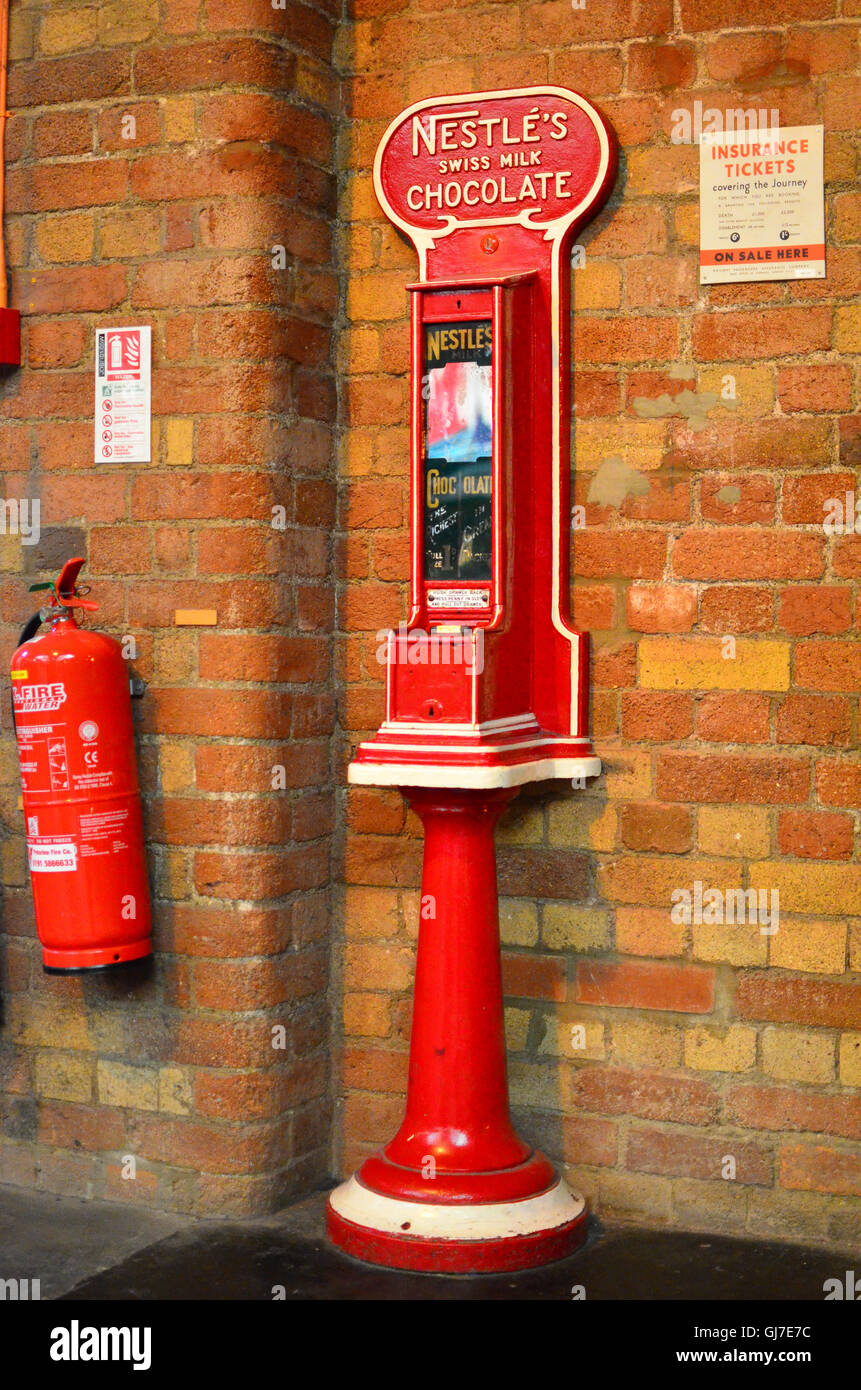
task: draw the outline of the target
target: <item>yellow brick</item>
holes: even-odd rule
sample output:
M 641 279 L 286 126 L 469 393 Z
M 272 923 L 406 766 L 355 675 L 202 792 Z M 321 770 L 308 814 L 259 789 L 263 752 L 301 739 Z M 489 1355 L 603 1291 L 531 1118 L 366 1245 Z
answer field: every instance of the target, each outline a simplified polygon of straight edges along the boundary
M 579 1017 L 566 1011 L 562 1014 L 545 1017 L 546 1030 L 539 1044 L 539 1054 L 551 1055 L 577 1061 L 603 1060 L 606 1055 L 604 1038 L 605 1026 L 599 1019 Z
M 861 353 L 861 307 L 855 306 L 839 307 L 835 310 L 835 319 L 833 339 L 833 345 L 839 351 L 855 354 Z
M 99 1100 L 103 1105 L 140 1110 L 157 1110 L 159 1103 L 159 1077 L 157 1069 L 133 1066 L 118 1062 L 99 1060 L 97 1064 L 97 1083 Z
M 193 140 L 195 136 L 195 103 L 192 97 L 178 97 L 165 99 L 162 104 L 165 138 L 168 143 L 180 143 Z
M 159 213 L 146 210 L 130 210 L 121 215 L 107 214 L 100 225 L 100 251 L 103 258 L 130 258 L 156 255 L 160 246 L 161 222 Z
M 599 894 L 609 900 L 631 905 L 652 906 L 671 912 L 681 921 L 685 901 L 673 895 L 686 892 L 690 900 L 688 906 L 692 908 L 696 881 L 703 883 L 704 910 L 708 903 L 708 890 L 735 888 L 741 876 L 741 865 L 719 860 L 697 860 L 667 856 L 624 854 L 613 860 L 599 864 L 597 875 Z
M 855 153 L 850 139 L 836 132 L 825 132 L 824 143 L 824 179 L 826 184 L 853 179 L 855 172 Z
M 834 1079 L 834 1041 L 818 1031 L 789 1028 L 767 1027 L 762 1035 L 762 1068 L 766 1074 L 782 1081 L 803 1082 L 827 1084 Z
M 742 1072 L 752 1069 L 756 1063 L 756 1030 L 741 1024 L 732 1024 L 727 1027 L 699 1025 L 686 1030 L 684 1040 L 684 1065 L 692 1069 L 727 1072 Z
M 507 946 L 517 945 L 522 946 L 532 946 L 537 943 L 539 935 L 537 907 L 535 903 L 521 900 L 505 900 L 500 903 L 500 934 L 502 943 Z
M 613 1059 L 619 1062 L 654 1068 L 679 1066 L 682 1044 L 681 1029 L 674 1025 L 647 1020 L 627 1019 L 613 1020 L 611 1027 Z
M 664 1225 L 670 1221 L 672 1208 L 672 1186 L 669 1179 L 644 1174 L 602 1173 L 599 1184 L 598 1210 L 602 1215 L 621 1220 L 629 1219 L 639 1221 L 647 1219 L 650 1223 L 659 1222 Z
M 528 846 L 540 844 L 544 841 L 544 808 L 540 802 L 518 798 L 502 818 L 497 833 L 497 844 Z
M 18 572 L 23 568 L 24 552 L 21 538 L 18 534 L 11 533 L 0 536 L 0 570 L 4 573 Z
M 96 40 L 98 11 L 95 7 L 57 11 L 52 9 L 43 17 L 39 34 L 39 44 L 42 53 L 53 55 L 72 52 L 92 46 Z
M 364 327 L 353 329 L 343 334 L 339 346 L 338 355 L 342 371 L 356 373 L 371 373 L 379 370 L 380 354 L 380 334 L 375 328 Z
M 506 1043 L 509 1050 L 513 1052 L 525 1051 L 531 1014 L 529 1010 L 511 1007 L 505 1009 L 504 1014 Z
M 102 0 L 99 9 L 99 40 L 105 47 L 144 41 L 156 33 L 159 21 L 158 0 Z
M 32 57 L 34 49 L 34 25 L 36 18 L 33 14 L 22 11 L 19 5 L 12 5 L 9 17 L 9 59 L 14 62 Z
M 722 639 L 643 637 L 639 643 L 640 686 L 647 689 L 728 690 L 782 691 L 788 689 L 790 681 L 790 647 L 787 642 L 735 640 L 733 656 L 724 657 Z
M 391 944 L 381 945 L 367 943 L 347 945 L 345 956 L 345 983 L 348 988 L 363 990 L 400 991 L 405 990 L 412 980 L 413 954 L 408 949 Z
M 680 956 L 684 954 L 688 929 L 685 924 L 674 922 L 669 909 L 619 906 L 616 911 L 616 947 L 620 954 L 652 956 Z
M 680 203 L 676 208 L 674 216 L 674 223 L 676 238 L 683 245 L 699 247 L 699 206 L 697 201 L 688 203 Z
M 399 272 L 372 272 L 352 277 L 348 286 L 347 315 L 353 321 L 360 320 L 377 321 L 403 318 L 407 307 L 403 279 Z
M 192 1082 L 190 1074 L 180 1067 L 160 1067 L 158 1073 L 158 1108 L 162 1111 L 175 1114 L 184 1115 L 191 1113 L 192 1107 Z
M 630 150 L 628 157 L 626 192 L 631 196 L 671 193 L 682 194 L 695 191 L 698 187 L 698 148 L 692 145 L 681 145 L 659 146 L 652 144 L 645 147 Z
M 593 310 L 618 308 L 621 301 L 621 273 L 618 265 L 613 262 L 590 259 L 587 248 L 584 264 L 576 267 L 573 277 L 573 301 L 575 310 L 589 309 Z
M 14 886 L 19 887 L 24 886 L 27 874 L 25 841 L 21 838 L 17 838 L 4 841 L 0 847 L 0 876 L 4 885 L 8 887 Z
M 768 952 L 768 939 L 761 931 L 761 923 L 730 923 L 716 924 L 694 923 L 692 928 L 693 946 L 692 954 L 694 959 L 712 962 L 725 962 L 735 966 L 766 965 Z
M 36 1054 L 34 1070 L 34 1086 L 37 1094 L 51 1099 L 90 1102 L 92 1098 L 92 1062 L 90 1057 L 53 1050 Z
M 165 742 L 161 744 L 160 757 L 161 785 L 164 793 L 173 793 L 190 790 L 194 787 L 195 771 L 195 751 L 192 746 Z
M 509 1081 L 511 1102 L 515 1105 L 535 1107 L 545 1111 L 567 1110 L 568 1082 L 568 1068 L 550 1063 L 538 1064 L 514 1060 L 509 1066 Z
M 841 1083 L 848 1086 L 861 1087 L 861 1032 L 846 1032 L 840 1037 L 839 1054 L 839 1078 Z
M 854 972 L 861 973 L 861 922 L 849 923 L 849 969 Z
M 36 232 L 37 249 L 42 260 L 49 263 L 68 263 L 92 260 L 94 242 L 94 223 L 92 215 L 88 211 L 46 218 L 37 223 Z
M 700 808 L 698 815 L 698 842 L 700 850 L 718 855 L 760 858 L 767 856 L 770 848 L 769 812 L 768 808 L 720 806 Z
M 652 755 L 646 751 L 614 752 L 602 758 L 606 795 L 610 800 L 642 800 L 650 795 L 652 784 Z
M 781 915 L 777 932 L 771 939 L 769 964 L 787 969 L 812 973 L 842 974 L 845 966 L 847 927 L 845 922 L 837 920 L 801 921 L 785 918 Z M 783 911 L 783 895 L 781 891 L 781 908 Z
M 419 890 L 400 892 L 398 896 L 399 909 L 405 933 L 412 941 L 416 941 L 418 937 L 421 918 L 421 894 Z
M 158 855 L 155 872 L 157 896 L 163 897 L 176 901 L 181 901 L 189 897 L 191 886 L 191 869 L 189 853 L 184 850 L 167 850 Z
M 578 469 L 583 473 L 595 473 L 610 459 L 621 459 L 627 467 L 639 473 L 653 472 L 661 468 L 665 462 L 667 429 L 666 421 L 623 417 L 617 420 L 602 417 L 598 419 L 583 419 L 576 422 L 576 452 Z
M 165 463 L 173 465 L 186 465 L 192 463 L 194 427 L 193 420 L 183 417 L 173 417 L 162 422 L 165 442 Z
M 351 937 L 388 938 L 397 935 L 400 928 L 399 894 L 396 889 L 350 886 L 346 890 L 344 915 L 346 934 Z
M 548 808 L 548 838 L 551 845 L 608 851 L 616 847 L 618 814 L 615 807 L 603 805 L 600 801 L 583 796 L 575 795 L 551 802 Z
M 771 862 L 751 864 L 750 874 L 751 886 L 778 889 L 780 896 L 781 914 L 796 914 L 854 916 L 861 914 L 861 865 L 812 863 L 798 864 Z M 842 963 L 837 969 L 842 971 Z
M 337 86 L 331 70 L 306 56 L 300 54 L 297 60 L 295 83 L 297 95 L 327 109 L 333 109 L 336 100 Z
M 732 404 L 724 395 L 726 390 L 735 392 L 735 409 L 738 415 L 744 418 L 755 418 L 772 414 L 775 394 L 773 373 L 769 366 L 751 367 L 732 364 L 721 364 L 720 366 L 700 367 L 698 374 L 698 384 L 700 392 L 709 391 L 714 392 L 724 404 Z
M 371 1037 L 387 1037 L 391 1027 L 390 1004 L 388 996 L 378 993 L 349 993 L 344 996 L 343 1019 L 345 1032 L 348 1036 Z
M 608 913 L 599 909 L 577 906 L 566 903 L 545 904 L 543 911 L 542 942 L 553 950 L 572 950 L 584 952 L 600 951 L 611 946 L 612 934 Z
M 156 637 L 154 648 L 154 672 L 158 680 L 168 684 L 194 680 L 197 666 L 197 632 L 181 628 Z

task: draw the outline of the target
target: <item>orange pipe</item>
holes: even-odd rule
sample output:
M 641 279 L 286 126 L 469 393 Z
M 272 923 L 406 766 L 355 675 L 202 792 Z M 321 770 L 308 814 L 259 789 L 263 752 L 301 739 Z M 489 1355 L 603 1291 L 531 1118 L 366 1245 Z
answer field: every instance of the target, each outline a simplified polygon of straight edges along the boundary
M 8 306 L 6 251 L 5 236 L 3 221 L 5 205 L 5 142 L 7 118 L 7 82 L 9 31 L 9 0 L 0 0 L 0 309 Z

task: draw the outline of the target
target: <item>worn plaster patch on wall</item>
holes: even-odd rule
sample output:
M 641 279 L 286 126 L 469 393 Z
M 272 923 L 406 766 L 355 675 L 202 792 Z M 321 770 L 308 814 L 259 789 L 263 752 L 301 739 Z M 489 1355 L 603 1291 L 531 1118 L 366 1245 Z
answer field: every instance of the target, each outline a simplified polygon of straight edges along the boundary
M 741 489 L 736 485 L 727 485 L 720 489 L 716 495 L 716 500 L 722 504 L 733 505 L 737 503 L 741 500 Z
M 621 456 L 614 456 L 604 460 L 591 481 L 586 502 L 619 508 L 627 496 L 642 496 L 649 492 L 649 481 L 645 476 L 629 466 Z
M 699 432 L 707 426 L 709 412 L 719 405 L 728 410 L 736 410 L 738 403 L 736 397 L 725 397 L 714 391 L 700 392 L 686 388 L 672 398 L 667 392 L 655 397 L 636 397 L 631 401 L 634 412 L 642 418 L 656 419 L 671 416 L 681 416 L 687 418 L 692 431 Z M 672 379 L 694 380 L 691 368 L 678 364 L 671 368 L 668 374 Z

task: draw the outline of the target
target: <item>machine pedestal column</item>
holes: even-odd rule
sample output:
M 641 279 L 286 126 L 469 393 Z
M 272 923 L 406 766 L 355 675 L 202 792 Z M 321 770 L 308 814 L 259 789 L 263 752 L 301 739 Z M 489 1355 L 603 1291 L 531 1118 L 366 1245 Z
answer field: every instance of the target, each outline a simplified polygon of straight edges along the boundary
M 439 1273 L 513 1270 L 543 1264 L 569 1254 L 585 1239 L 586 1204 L 562 1183 L 549 1161 L 517 1137 L 509 1116 L 500 961 L 494 830 L 498 818 L 517 791 L 406 788 L 404 794 L 424 824 L 425 846 L 406 1115 L 395 1138 L 331 1195 L 327 1215 L 330 1236 L 345 1252 L 373 1263 Z

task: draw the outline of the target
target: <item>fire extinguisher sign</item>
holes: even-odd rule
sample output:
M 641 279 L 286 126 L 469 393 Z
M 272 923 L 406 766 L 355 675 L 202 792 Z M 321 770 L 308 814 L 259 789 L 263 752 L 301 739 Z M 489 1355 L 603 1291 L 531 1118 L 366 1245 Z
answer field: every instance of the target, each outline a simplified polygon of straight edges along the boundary
M 96 463 L 134 463 L 151 461 L 151 327 L 100 328 L 96 332 L 95 370 L 95 410 L 94 455 Z

